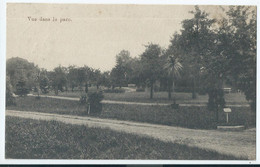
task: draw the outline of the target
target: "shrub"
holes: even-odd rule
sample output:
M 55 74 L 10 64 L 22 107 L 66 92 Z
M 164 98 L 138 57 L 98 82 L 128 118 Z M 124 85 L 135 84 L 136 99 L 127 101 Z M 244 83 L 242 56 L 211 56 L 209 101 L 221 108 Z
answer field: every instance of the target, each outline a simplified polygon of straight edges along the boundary
M 91 110 L 89 111 L 88 112 L 88 113 L 93 114 L 100 114 L 102 111 L 102 106 L 101 101 L 102 101 L 104 97 L 102 92 L 89 92 L 88 95 L 87 104 L 88 102 L 89 106 L 88 110 Z
M 82 95 L 80 98 L 80 104 L 86 104 L 87 101 L 85 100 L 87 99 L 86 95 Z

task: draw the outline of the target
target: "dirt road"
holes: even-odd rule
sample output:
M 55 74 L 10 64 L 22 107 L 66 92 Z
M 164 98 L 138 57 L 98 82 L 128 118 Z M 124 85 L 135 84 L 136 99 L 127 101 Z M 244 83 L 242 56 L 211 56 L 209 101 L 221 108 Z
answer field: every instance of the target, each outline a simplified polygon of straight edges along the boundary
M 231 154 L 238 157 L 242 156 L 254 161 L 256 157 L 256 133 L 255 129 L 246 130 L 241 132 L 226 132 L 214 130 L 198 130 L 176 127 L 144 123 L 140 123 L 127 121 L 123 121 L 108 119 L 102 119 L 90 117 L 86 117 L 66 115 L 53 114 L 34 112 L 7 110 L 6 111 L 6 116 L 10 116 L 42 120 L 54 120 L 63 122 L 69 124 L 86 125 L 90 127 L 109 128 L 113 130 L 123 132 L 130 133 L 142 136 L 147 136 L 159 139 L 163 141 L 167 141 L 194 146 L 207 149 L 214 150 L 221 153 L 226 154 Z

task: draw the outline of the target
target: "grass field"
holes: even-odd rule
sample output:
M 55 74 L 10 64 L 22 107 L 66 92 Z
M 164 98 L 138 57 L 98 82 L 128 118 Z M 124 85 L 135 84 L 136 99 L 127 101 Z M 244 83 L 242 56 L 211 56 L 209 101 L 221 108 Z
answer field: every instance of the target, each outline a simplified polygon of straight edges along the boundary
M 155 92 L 154 94 L 154 98 L 150 100 L 150 96 L 149 92 L 127 92 L 125 93 L 104 93 L 104 99 L 107 100 L 125 101 L 132 102 L 149 102 L 168 103 L 172 103 L 172 100 L 168 100 L 168 93 L 166 92 Z M 197 99 L 192 99 L 191 93 L 187 93 L 177 92 L 172 94 L 173 98 L 175 98 L 178 104 L 179 103 L 185 104 L 190 103 L 207 103 L 208 99 L 208 95 L 198 95 Z M 247 104 L 248 102 L 243 94 L 237 93 L 228 93 L 230 94 L 225 94 L 225 99 L 228 104 Z M 77 91 L 72 92 L 70 91 L 66 91 L 64 92 L 59 92 L 58 96 L 71 97 L 75 97 L 79 98 L 81 94 L 81 92 Z M 46 95 L 48 95 L 55 96 L 54 92 L 51 92 Z
M 108 118 L 122 120 L 127 120 L 141 122 L 146 122 L 150 123 L 167 125 L 184 127 L 188 128 L 211 129 L 215 128 L 216 126 L 214 122 L 215 120 L 215 113 L 208 111 L 206 107 L 181 107 L 175 110 L 170 108 L 169 106 L 146 106 L 134 105 L 112 104 L 103 104 L 103 111 L 99 117 L 104 118 Z M 39 101 L 34 97 L 18 97 L 16 106 L 7 107 L 7 109 L 15 110 L 30 111 L 35 111 L 42 112 L 63 114 L 84 116 L 86 113 L 86 105 L 80 105 L 79 102 L 75 101 L 47 98 L 42 97 Z M 248 127 L 255 127 L 255 115 L 251 115 L 252 113 L 249 107 L 232 107 L 232 113 L 229 114 L 230 125 L 244 125 Z M 225 115 L 222 111 L 219 115 L 220 124 L 225 125 Z
M 85 126 L 73 125 L 66 124 L 54 121 L 43 121 L 27 119 L 23 119 L 14 117 L 6 117 L 6 135 L 5 158 L 10 159 L 161 159 L 184 160 L 228 160 L 245 159 L 242 157 L 235 157 L 228 155 L 223 155 L 213 151 L 205 150 L 194 147 L 190 147 L 183 145 L 163 142 L 158 140 L 146 137 L 140 137 L 135 135 L 123 133 L 115 132 L 109 129 L 89 128 Z

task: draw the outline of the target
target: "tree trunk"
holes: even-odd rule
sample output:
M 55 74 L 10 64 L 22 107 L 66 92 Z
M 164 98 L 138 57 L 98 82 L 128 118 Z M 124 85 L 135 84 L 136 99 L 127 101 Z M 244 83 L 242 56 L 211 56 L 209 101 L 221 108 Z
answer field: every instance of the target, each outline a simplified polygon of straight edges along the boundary
M 172 91 L 174 95 L 175 84 L 173 79 L 172 84 Z M 175 100 L 177 99 L 174 98 L 174 104 L 176 101 Z
M 40 85 L 37 90 L 38 99 L 40 96 Z
M 153 99 L 153 90 L 154 84 L 152 80 L 151 84 L 150 95 L 150 99 Z
M 86 83 L 85 86 L 85 93 L 88 93 L 88 83 Z
M 171 91 L 172 87 L 170 79 L 168 81 L 168 98 L 170 101 L 171 97 Z
M 58 95 L 58 88 L 55 88 L 55 95 Z
M 216 121 L 217 125 L 219 121 L 219 112 L 218 114 L 219 110 L 219 107 L 217 105 L 216 114 Z
M 193 82 L 192 95 L 192 99 L 196 99 L 197 98 L 196 89 L 196 84 L 195 77 L 193 77 Z

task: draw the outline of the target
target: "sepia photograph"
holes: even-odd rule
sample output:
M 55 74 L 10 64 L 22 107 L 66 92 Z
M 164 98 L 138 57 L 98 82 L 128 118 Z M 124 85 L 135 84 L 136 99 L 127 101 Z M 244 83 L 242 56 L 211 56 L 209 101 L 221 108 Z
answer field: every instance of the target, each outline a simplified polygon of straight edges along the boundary
M 6 104 L 5 117 L 5 159 L 44 159 L 97 160 L 256 160 L 256 61 L 257 7 L 246 5 L 202 5 L 146 4 L 104 4 L 6 3 L 6 87 L 5 100 Z

